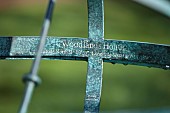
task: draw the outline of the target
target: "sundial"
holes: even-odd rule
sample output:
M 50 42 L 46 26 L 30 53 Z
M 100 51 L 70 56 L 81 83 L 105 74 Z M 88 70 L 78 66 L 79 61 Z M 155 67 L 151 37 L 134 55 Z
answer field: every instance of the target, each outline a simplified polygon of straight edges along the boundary
M 170 69 L 170 45 L 159 44 L 138 42 L 133 41 L 115 40 L 104 40 L 104 9 L 103 0 L 88 0 L 88 38 L 74 37 L 59 37 L 55 36 L 46 38 L 46 42 L 42 52 L 42 58 L 51 60 L 55 59 L 62 60 L 80 60 L 88 62 L 88 67 L 86 85 L 86 91 L 84 107 L 84 113 L 99 113 L 102 85 L 103 62 L 125 64 L 145 66 L 149 67 L 160 68 L 168 70 Z M 11 59 L 13 60 L 18 59 L 32 59 L 37 53 L 37 45 L 39 44 L 40 38 L 37 36 L 14 36 L 10 37 L 0 37 L 0 59 Z M 26 80 L 33 83 L 37 86 L 37 78 L 27 78 Z M 51 14 L 52 9 L 49 8 L 50 15 L 47 12 L 47 17 L 51 18 Z M 26 113 L 27 109 L 26 111 L 18 113 Z M 51 0 L 51 2 L 55 0 Z

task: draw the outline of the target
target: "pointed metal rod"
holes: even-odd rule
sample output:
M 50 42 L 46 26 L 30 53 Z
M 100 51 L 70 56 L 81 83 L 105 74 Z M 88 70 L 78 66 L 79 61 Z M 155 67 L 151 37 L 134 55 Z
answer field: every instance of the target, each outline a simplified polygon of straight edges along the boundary
M 32 67 L 29 73 L 25 76 L 24 75 L 23 81 L 25 82 L 26 86 L 24 95 L 23 100 L 22 102 L 19 110 L 18 113 L 27 113 L 27 111 L 32 95 L 33 91 L 36 85 L 37 87 L 38 83 L 39 85 L 41 81 L 37 74 L 41 58 L 41 55 L 45 44 L 46 38 L 50 24 L 52 16 L 52 13 L 54 8 L 55 0 L 50 0 L 49 3 L 45 18 L 42 29 L 41 34 L 39 45 L 37 48 L 37 52 L 33 63 L 32 66 Z
M 133 0 L 136 2 L 148 7 L 163 14 L 164 15 L 169 17 L 170 19 L 170 1 L 168 0 Z

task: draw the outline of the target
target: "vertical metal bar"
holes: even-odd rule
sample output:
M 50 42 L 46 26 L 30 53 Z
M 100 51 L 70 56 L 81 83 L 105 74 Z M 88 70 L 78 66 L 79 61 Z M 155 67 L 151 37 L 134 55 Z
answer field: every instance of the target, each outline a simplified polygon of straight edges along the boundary
M 103 66 L 103 62 L 102 58 L 98 57 L 89 57 L 88 60 L 88 69 L 86 85 L 86 94 L 85 101 L 84 112 L 87 113 L 97 113 L 99 112 L 100 102 L 101 95 L 102 83 L 102 74 Z
M 86 86 L 86 93 L 84 111 L 86 113 L 98 113 L 99 111 L 101 94 L 102 84 L 103 63 L 103 59 L 101 57 L 95 56 L 90 56 L 88 59 L 88 68 Z M 90 40 L 95 42 L 99 42 L 104 40 L 104 11 L 103 0 L 88 0 L 88 24 L 89 38 Z
M 55 2 L 55 0 L 50 0 L 49 3 L 45 19 L 43 25 L 42 29 L 41 34 L 39 45 L 37 48 L 37 52 L 33 63 L 32 66 L 31 70 L 30 70 L 29 74 L 26 75 L 23 79 L 26 84 L 26 86 L 23 100 L 20 108 L 18 113 L 27 113 L 28 106 L 30 102 L 32 95 L 34 89 L 37 84 L 39 84 L 40 80 L 40 79 L 37 74 L 41 58 L 41 56 L 45 43 L 46 38 L 50 24 L 53 10 Z
M 103 0 L 88 0 L 88 33 L 89 39 L 92 39 L 94 41 L 103 41 L 104 39 L 104 5 Z

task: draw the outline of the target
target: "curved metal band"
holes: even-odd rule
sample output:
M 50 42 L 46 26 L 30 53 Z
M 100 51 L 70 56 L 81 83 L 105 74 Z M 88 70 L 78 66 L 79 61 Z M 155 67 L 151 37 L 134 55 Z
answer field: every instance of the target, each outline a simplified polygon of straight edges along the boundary
M 86 94 L 85 99 L 84 112 L 87 113 L 99 113 L 101 95 L 102 87 L 102 83 L 103 65 L 103 60 L 101 55 L 97 55 L 89 54 L 88 61 L 88 67 L 86 83 Z M 88 40 L 93 43 L 100 43 L 104 41 L 104 9 L 103 0 L 88 0 L 88 36 Z M 91 44 L 91 47 L 87 47 L 89 48 L 93 48 L 93 49 L 90 53 L 94 50 L 95 50 L 93 46 L 95 45 Z M 97 47 L 96 49 L 98 49 Z
M 102 42 L 94 42 L 86 38 L 80 38 L 52 37 L 48 37 L 46 43 L 43 53 L 43 58 L 45 59 L 78 60 L 82 60 L 87 61 L 87 58 L 91 56 L 99 56 L 103 58 L 105 62 L 128 64 L 139 65 L 153 67 L 166 69 L 170 69 L 170 45 L 153 44 L 149 43 L 139 42 L 128 41 L 110 40 L 105 40 Z M 33 58 L 34 54 L 35 56 L 36 45 L 38 42 L 39 38 L 34 36 L 17 36 L 15 37 L 0 37 L 0 59 L 28 59 Z

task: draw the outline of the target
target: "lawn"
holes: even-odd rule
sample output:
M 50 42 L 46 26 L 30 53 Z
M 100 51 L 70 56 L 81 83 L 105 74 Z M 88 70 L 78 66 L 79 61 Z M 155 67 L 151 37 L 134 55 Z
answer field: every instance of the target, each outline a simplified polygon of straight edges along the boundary
M 161 69 L 130 65 L 126 66 L 118 64 L 112 65 L 114 64 L 104 63 L 103 86 L 101 104 L 101 111 L 110 111 L 128 109 L 144 109 L 155 108 L 170 107 L 170 71 Z M 30 113 L 41 113 L 64 112 L 82 112 L 84 103 L 85 89 L 87 65 L 87 62 L 75 61 L 43 60 L 39 70 L 39 74 L 43 82 L 35 91 L 29 108 Z M 165 44 L 170 44 L 170 20 L 169 18 L 137 4 L 127 0 L 105 0 L 105 38 L 108 39 L 129 40 Z M 0 9 L 0 36 L 30 36 L 39 35 L 42 24 L 47 2 L 39 4 L 26 4 L 9 7 L 5 9 Z M 21 80 L 22 76 L 29 71 L 32 61 L 30 60 L 0 60 L 0 113 L 16 113 L 23 95 L 24 85 Z M 50 28 L 49 35 L 52 36 L 88 37 L 87 14 L 86 0 L 73 0 L 73 2 L 57 2 L 55 9 L 52 24 Z

